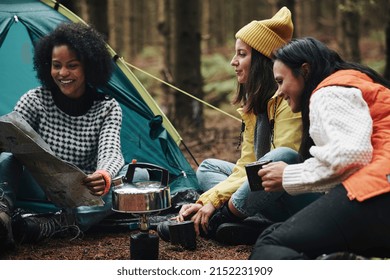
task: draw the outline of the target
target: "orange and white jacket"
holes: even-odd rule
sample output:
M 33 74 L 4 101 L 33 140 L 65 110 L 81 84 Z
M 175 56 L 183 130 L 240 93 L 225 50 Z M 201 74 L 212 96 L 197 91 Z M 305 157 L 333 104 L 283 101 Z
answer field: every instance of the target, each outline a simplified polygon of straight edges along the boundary
M 363 201 L 370 198 L 390 191 L 389 175 L 390 171 L 390 89 L 373 82 L 367 75 L 355 70 L 340 70 L 330 76 L 320 83 L 312 95 L 310 101 L 310 134 L 316 145 L 309 150 L 313 157 L 303 163 L 287 166 L 283 175 L 283 187 L 291 194 L 321 191 L 327 191 L 338 183 L 342 183 L 347 190 L 349 198 Z

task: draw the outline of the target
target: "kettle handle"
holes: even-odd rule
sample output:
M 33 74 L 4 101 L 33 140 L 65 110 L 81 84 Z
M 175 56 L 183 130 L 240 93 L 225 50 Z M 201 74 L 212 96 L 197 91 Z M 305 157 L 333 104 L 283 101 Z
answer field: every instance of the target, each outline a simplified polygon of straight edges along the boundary
M 132 183 L 134 176 L 135 168 L 142 168 L 150 170 L 156 170 L 161 171 L 161 184 L 165 186 L 168 186 L 169 174 L 167 170 L 166 169 L 156 165 L 148 163 L 131 163 L 128 165 L 128 169 L 126 174 L 123 180 L 129 183 Z

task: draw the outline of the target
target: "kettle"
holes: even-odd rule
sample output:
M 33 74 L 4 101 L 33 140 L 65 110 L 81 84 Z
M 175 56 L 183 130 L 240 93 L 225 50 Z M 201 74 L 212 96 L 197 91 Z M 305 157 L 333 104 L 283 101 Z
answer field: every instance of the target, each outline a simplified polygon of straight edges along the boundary
M 144 213 L 151 213 L 161 211 L 171 207 L 171 201 L 170 190 L 168 183 L 169 174 L 167 170 L 159 166 L 147 163 L 130 163 L 126 175 L 122 177 L 114 179 L 114 186 L 112 194 L 112 209 L 118 212 L 139 214 Z M 136 168 L 145 168 L 149 173 L 152 171 L 158 171 L 161 173 L 161 177 L 160 181 L 147 181 L 133 182 L 134 174 Z
M 138 214 L 140 217 L 140 232 L 130 236 L 130 253 L 131 259 L 138 260 L 151 260 L 158 259 L 159 240 L 157 235 L 149 234 L 149 226 L 148 215 L 170 208 L 171 206 L 170 190 L 168 186 L 168 180 L 169 174 L 167 170 L 156 165 L 145 163 L 131 163 L 125 176 L 114 179 L 114 185 L 112 193 L 112 209 L 117 212 Z M 152 171 L 158 171 L 161 175 L 160 181 L 147 181 L 133 182 L 134 174 L 136 168 L 143 168 L 147 170 L 150 176 Z

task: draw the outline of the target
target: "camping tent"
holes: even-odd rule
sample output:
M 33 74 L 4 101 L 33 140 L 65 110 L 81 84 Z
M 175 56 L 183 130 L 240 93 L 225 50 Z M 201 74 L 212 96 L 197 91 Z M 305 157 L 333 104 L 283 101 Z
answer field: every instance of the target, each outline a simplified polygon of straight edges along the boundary
M 167 169 L 169 173 L 169 184 L 172 194 L 189 189 L 197 189 L 198 185 L 194 171 L 185 158 L 179 147 L 181 138 L 175 129 L 153 99 L 120 57 L 107 45 L 113 57 L 114 73 L 107 87 L 102 90 L 114 97 L 121 105 L 123 111 L 122 146 L 125 159 L 127 163 L 135 159 L 139 162 L 151 163 Z M 10 113 L 20 96 L 28 90 L 39 85 L 32 64 L 32 50 L 37 39 L 54 29 L 60 23 L 69 21 L 78 22 L 83 22 L 79 17 L 55 1 L 49 0 L 1 0 L 0 7 L 0 115 Z

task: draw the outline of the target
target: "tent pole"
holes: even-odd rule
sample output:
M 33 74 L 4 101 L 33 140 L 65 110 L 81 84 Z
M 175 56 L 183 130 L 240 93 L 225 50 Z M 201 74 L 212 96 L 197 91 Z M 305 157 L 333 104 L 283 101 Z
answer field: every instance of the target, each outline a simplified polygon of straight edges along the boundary
M 181 142 L 185 148 L 186 150 L 190 155 L 193 160 L 198 167 L 199 165 L 199 164 L 189 149 L 185 144 L 183 140 Z

